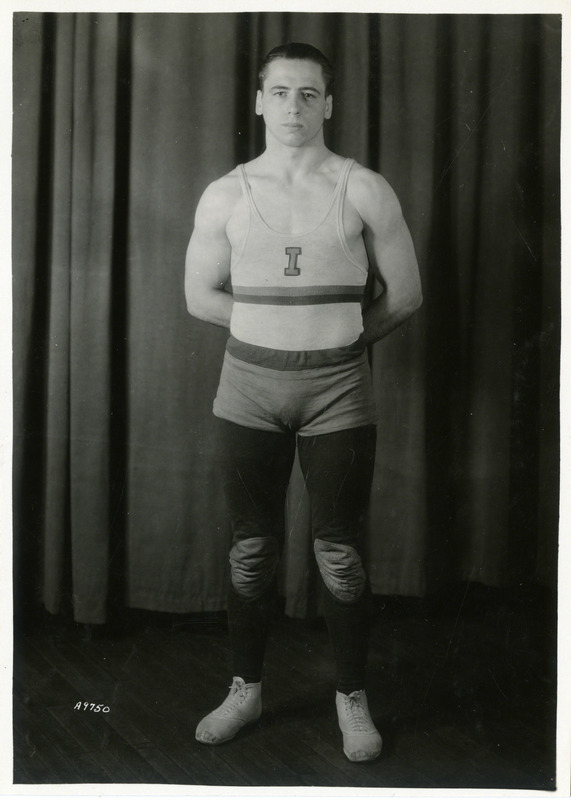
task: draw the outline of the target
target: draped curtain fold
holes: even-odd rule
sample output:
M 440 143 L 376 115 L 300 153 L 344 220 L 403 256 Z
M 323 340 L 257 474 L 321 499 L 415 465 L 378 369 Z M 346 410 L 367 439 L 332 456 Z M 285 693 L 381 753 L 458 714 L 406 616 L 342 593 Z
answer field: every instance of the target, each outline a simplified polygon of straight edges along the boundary
M 225 607 L 229 531 L 217 466 L 217 433 L 211 411 L 227 333 L 187 316 L 183 293 L 184 255 L 198 198 L 209 182 L 262 150 L 263 126 L 254 113 L 257 60 L 273 46 L 287 40 L 309 41 L 330 55 L 338 68 L 333 117 L 325 132 L 329 147 L 382 173 L 395 188 L 413 236 L 423 279 L 425 305 L 408 323 L 371 349 L 371 362 L 379 416 L 378 452 L 366 536 L 373 592 L 419 596 L 449 580 L 473 580 L 500 587 L 523 581 L 554 585 L 558 517 L 559 183 L 560 18 L 556 16 L 253 13 L 193 14 L 14 14 L 13 256 L 14 348 L 14 570 L 18 609 L 41 602 L 51 613 L 70 607 L 77 621 L 101 623 L 121 605 L 170 612 L 214 611 Z M 302 616 L 316 609 L 318 587 L 309 534 L 311 508 L 296 464 L 286 502 L 287 542 L 280 576 L 288 614 Z

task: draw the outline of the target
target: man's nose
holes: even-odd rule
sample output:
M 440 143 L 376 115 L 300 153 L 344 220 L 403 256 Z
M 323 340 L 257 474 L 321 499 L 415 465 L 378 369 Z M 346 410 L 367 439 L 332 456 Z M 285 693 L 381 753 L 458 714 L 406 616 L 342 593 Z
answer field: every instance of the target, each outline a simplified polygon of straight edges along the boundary
M 289 108 L 289 113 L 292 114 L 298 114 L 300 113 L 299 104 L 299 100 L 296 96 L 292 96 L 290 97 Z

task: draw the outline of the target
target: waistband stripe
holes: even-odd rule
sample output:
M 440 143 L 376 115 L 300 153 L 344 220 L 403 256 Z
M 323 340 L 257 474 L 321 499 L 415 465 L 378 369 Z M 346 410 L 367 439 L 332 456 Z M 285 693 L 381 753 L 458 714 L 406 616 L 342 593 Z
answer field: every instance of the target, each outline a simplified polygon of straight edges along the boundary
M 364 286 L 305 286 L 303 287 L 233 287 L 233 297 L 235 302 L 274 305 L 302 305 L 361 302 L 364 292 Z
M 361 356 L 365 350 L 365 345 L 361 337 L 349 345 L 328 349 L 304 351 L 288 351 L 271 349 L 243 342 L 230 335 L 227 341 L 226 350 L 233 357 L 251 364 L 278 370 L 295 371 L 316 367 L 341 365 Z

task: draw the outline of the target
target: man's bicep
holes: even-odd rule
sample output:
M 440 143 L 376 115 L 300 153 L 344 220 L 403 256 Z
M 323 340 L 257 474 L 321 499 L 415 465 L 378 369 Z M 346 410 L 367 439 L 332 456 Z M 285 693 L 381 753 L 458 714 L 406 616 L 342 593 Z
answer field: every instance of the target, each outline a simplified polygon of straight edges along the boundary
M 387 223 L 386 219 L 379 221 L 379 225 L 369 224 L 365 226 L 364 236 L 370 263 L 374 274 L 382 286 L 394 290 L 407 289 L 417 290 L 420 285 L 417 260 L 411 234 L 399 209 L 395 210 L 394 217 Z
M 374 274 L 381 285 L 395 295 L 403 294 L 408 296 L 420 293 L 420 283 L 416 255 L 411 235 L 403 215 L 400 203 L 393 189 L 384 178 L 369 171 L 365 174 L 358 197 L 364 227 L 363 233 L 370 264 Z
M 224 232 L 222 233 L 196 226 L 191 237 L 186 253 L 185 280 L 187 285 L 198 284 L 207 288 L 222 288 L 226 283 L 230 274 L 231 247 Z
M 227 282 L 230 270 L 231 246 L 226 233 L 226 217 L 223 206 L 215 192 L 209 187 L 202 196 L 196 211 L 194 229 L 187 249 L 186 260 L 186 283 L 192 283 L 196 282 L 212 288 L 219 288 Z

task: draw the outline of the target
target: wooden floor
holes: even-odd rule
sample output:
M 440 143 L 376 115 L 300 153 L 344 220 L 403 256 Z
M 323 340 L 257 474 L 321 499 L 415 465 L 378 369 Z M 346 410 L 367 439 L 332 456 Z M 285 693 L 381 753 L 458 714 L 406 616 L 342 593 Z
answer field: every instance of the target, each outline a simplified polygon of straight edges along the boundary
M 353 764 L 343 756 L 334 705 L 334 676 L 324 624 L 277 617 L 268 649 L 264 681 L 264 713 L 260 721 L 226 745 L 209 748 L 194 741 L 194 728 L 199 719 L 223 699 L 228 683 L 228 645 L 223 617 L 189 618 L 130 611 L 127 626 L 95 632 L 51 616 L 25 633 L 16 630 L 14 677 L 14 782 L 18 784 L 81 783 L 137 783 L 200 785 L 404 787 L 555 789 L 555 652 L 553 603 L 540 593 L 514 598 L 471 584 L 433 601 L 376 598 L 367 694 L 371 711 L 384 739 L 383 753 L 375 763 Z M 97 713 L 84 703 L 105 706 Z

